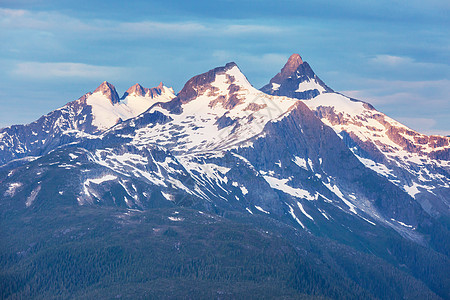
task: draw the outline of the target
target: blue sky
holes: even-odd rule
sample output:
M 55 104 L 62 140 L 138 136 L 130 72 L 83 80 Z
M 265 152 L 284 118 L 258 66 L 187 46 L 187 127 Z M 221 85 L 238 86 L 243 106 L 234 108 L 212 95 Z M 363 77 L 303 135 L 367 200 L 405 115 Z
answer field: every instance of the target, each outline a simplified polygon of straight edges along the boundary
M 371 103 L 378 109 L 414 129 L 427 134 L 450 134 L 450 2 L 433 0 L 425 1 L 371 1 L 282 1 L 160 1 L 80 1 L 0 0 L 0 127 L 32 121 L 52 110 L 93 90 L 104 80 L 114 83 L 120 95 L 137 81 L 146 87 L 154 87 L 161 81 L 179 91 L 189 78 L 230 61 L 235 61 L 254 86 L 261 87 L 280 70 L 291 53 L 299 53 L 328 85 L 337 91 Z

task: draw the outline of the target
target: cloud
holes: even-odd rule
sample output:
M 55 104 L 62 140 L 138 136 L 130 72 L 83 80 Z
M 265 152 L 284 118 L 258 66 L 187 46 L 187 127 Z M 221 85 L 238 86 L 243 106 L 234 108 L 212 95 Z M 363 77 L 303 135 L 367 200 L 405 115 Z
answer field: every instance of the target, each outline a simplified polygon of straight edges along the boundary
M 425 76 L 429 78 L 436 78 L 436 76 L 440 77 L 450 75 L 449 70 L 450 70 L 448 65 L 445 61 L 431 62 L 423 61 L 421 57 L 415 59 L 405 56 L 400 56 L 381 54 L 370 58 L 366 61 L 368 62 L 367 66 L 371 68 L 371 70 L 383 75 L 385 78 L 390 76 L 407 78 L 412 81 L 416 81 L 418 78 L 422 78 Z
M 15 18 L 24 16 L 27 12 L 26 10 L 18 9 L 14 9 L 0 8 L 0 16 L 4 18 Z
M 407 57 L 396 56 L 390 55 L 377 55 L 374 57 L 369 59 L 370 63 L 387 65 L 392 66 L 397 66 L 406 64 L 410 64 L 414 62 L 411 58 Z
M 230 25 L 225 27 L 222 33 L 234 35 L 239 34 L 274 34 L 279 33 L 286 30 L 278 26 L 257 25 L 249 24 L 246 24 L 242 25 Z
M 141 22 L 131 22 L 119 23 L 115 24 L 116 30 L 124 34 L 128 34 L 132 36 L 165 36 L 166 38 L 170 38 L 174 36 L 183 36 L 187 34 L 201 34 L 206 33 L 211 30 L 203 24 L 193 22 L 179 23 L 168 23 L 158 22 L 145 21 Z
M 23 77 L 43 79 L 60 78 L 84 78 L 93 79 L 116 78 L 125 70 L 119 67 L 101 66 L 80 63 L 64 62 L 55 63 L 51 62 L 21 62 L 16 65 L 12 72 L 15 75 Z
M 432 81 L 405 81 L 395 80 L 369 79 L 359 78 L 359 89 L 342 91 L 342 93 L 348 96 L 370 102 L 373 105 L 387 106 L 388 105 L 393 107 L 404 106 L 405 111 L 416 106 L 423 106 L 428 105 L 430 109 L 437 108 L 435 109 L 443 108 L 448 105 L 448 96 L 450 93 L 450 80 L 445 79 Z
M 80 20 L 57 12 L 51 11 L 48 12 L 44 11 L 38 11 L 40 12 L 18 9 L 8 9 L 0 8 L 0 17 L 2 17 L 2 22 L 0 22 L 0 28 L 11 30 L 24 30 L 24 29 L 40 31 L 50 31 L 54 30 L 59 31 L 83 31 L 85 32 L 90 30 L 95 31 L 96 27 Z
M 15 30 L 26 29 L 40 31 L 48 31 L 61 32 L 74 34 L 79 33 L 97 38 L 138 38 L 161 37 L 168 39 L 183 37 L 187 35 L 203 35 L 212 36 L 229 35 L 234 36 L 254 34 L 276 34 L 284 30 L 280 27 L 257 24 L 224 24 L 214 21 L 192 22 L 194 21 L 178 22 L 160 22 L 148 20 L 137 22 L 130 22 L 114 21 L 102 19 L 79 19 L 62 14 L 58 12 L 46 11 L 39 12 L 24 10 L 6 9 L 0 8 L 0 16 L 4 18 L 0 24 L 0 28 Z
M 409 81 L 370 79 L 359 79 L 360 89 L 342 91 L 342 94 L 371 103 L 379 110 L 385 113 L 389 116 L 403 123 L 413 129 L 428 134 L 443 134 L 448 135 L 450 131 L 448 128 L 448 111 L 450 111 L 450 103 L 447 98 L 450 93 L 450 80 L 420 81 Z

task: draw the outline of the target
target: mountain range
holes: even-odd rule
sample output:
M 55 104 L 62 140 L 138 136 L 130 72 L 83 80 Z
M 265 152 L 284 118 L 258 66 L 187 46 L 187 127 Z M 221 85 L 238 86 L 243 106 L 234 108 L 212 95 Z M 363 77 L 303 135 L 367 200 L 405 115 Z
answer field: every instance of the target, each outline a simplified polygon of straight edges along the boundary
M 450 137 L 420 134 L 383 114 L 368 103 L 335 92 L 322 81 L 298 54 L 293 54 L 278 74 L 259 90 L 253 87 L 234 62 L 190 78 L 178 94 L 162 84 L 150 89 L 135 84 L 120 97 L 112 84 L 104 81 L 97 89 L 27 125 L 15 125 L 0 130 L 0 202 L 3 246 L 1 256 L 4 298 L 47 296 L 95 297 L 106 291 L 116 293 L 125 287 L 124 297 L 165 297 L 170 289 L 174 298 L 182 295 L 181 286 L 190 286 L 190 294 L 201 298 L 222 297 L 283 295 L 287 298 L 364 298 L 385 299 L 450 298 L 449 273 Z M 81 284 L 72 265 L 58 268 L 64 260 L 83 267 Z M 52 275 L 42 275 L 38 266 L 46 266 L 53 270 Z M 146 244 L 142 238 L 151 235 L 154 243 Z M 140 266 L 154 266 L 157 271 L 141 270 Z

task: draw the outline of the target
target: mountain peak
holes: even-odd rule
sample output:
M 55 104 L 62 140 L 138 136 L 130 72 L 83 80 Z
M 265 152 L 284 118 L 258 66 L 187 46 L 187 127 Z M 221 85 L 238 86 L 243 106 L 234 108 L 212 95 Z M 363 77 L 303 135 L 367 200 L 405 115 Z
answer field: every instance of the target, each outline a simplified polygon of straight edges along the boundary
M 119 102 L 119 97 L 114 85 L 113 85 L 106 81 L 105 81 L 97 87 L 94 92 L 95 93 L 100 92 L 108 98 L 112 104 L 115 104 Z
M 283 74 L 283 71 L 290 74 L 291 73 L 296 70 L 302 63 L 303 65 L 303 61 L 300 55 L 296 53 L 295 53 L 291 55 L 288 60 L 284 67 L 283 66 L 282 72 Z
M 333 90 L 327 86 L 320 78 L 318 78 L 307 62 L 304 62 L 299 54 L 294 53 L 290 57 L 280 72 L 273 77 L 268 84 L 261 88 L 261 91 L 272 95 L 285 96 L 300 99 L 310 99 L 322 93 L 329 92 L 333 92 Z
M 124 94 L 121 99 L 124 99 L 130 95 L 143 97 L 147 97 L 154 98 L 166 93 L 171 94 L 169 93 L 173 93 L 173 90 L 164 86 L 163 82 L 160 82 L 157 87 L 150 88 L 146 88 L 142 87 L 139 83 L 137 83 L 129 88 Z
M 226 70 L 224 71 L 227 71 L 233 68 L 234 67 L 235 67 L 239 68 L 235 62 L 230 62 L 226 64 L 224 69 Z
M 235 76 L 240 75 L 245 78 L 245 74 L 244 76 L 235 62 L 229 62 L 224 66 L 215 68 L 204 73 L 193 77 L 188 81 L 178 95 L 179 101 L 180 99 L 182 103 L 186 103 L 197 97 L 201 94 L 206 91 L 209 85 L 216 80 L 216 75 L 226 74 L 232 78 Z M 237 71 L 232 74 L 227 73 L 231 70 L 236 67 Z
M 288 78 L 304 63 L 300 55 L 295 53 L 290 56 L 288 60 L 284 66 L 281 70 L 281 72 L 276 75 L 271 81 L 271 83 L 274 82 L 279 83 Z
M 130 87 L 125 93 L 124 97 L 126 97 L 128 95 L 134 94 L 138 96 L 145 96 L 146 92 L 146 89 L 142 87 L 139 83 L 136 83 L 136 84 Z

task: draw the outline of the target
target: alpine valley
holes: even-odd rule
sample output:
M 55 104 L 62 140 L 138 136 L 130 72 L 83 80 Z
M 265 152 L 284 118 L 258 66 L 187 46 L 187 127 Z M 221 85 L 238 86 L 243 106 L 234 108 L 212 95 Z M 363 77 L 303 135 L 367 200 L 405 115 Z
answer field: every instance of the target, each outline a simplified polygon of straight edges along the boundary
M 324 83 L 298 54 L 293 54 L 279 73 L 259 90 L 253 87 L 234 62 L 191 78 L 179 93 L 161 84 L 153 88 L 145 88 L 138 84 L 131 87 L 120 97 L 112 84 L 104 82 L 96 89 L 27 125 L 15 125 L 0 130 L 0 295 L 2 299 L 51 298 L 140 298 L 233 299 L 237 298 L 328 299 L 450 299 L 450 238 L 450 137 L 420 134 L 378 111 L 370 104 L 338 93 Z

